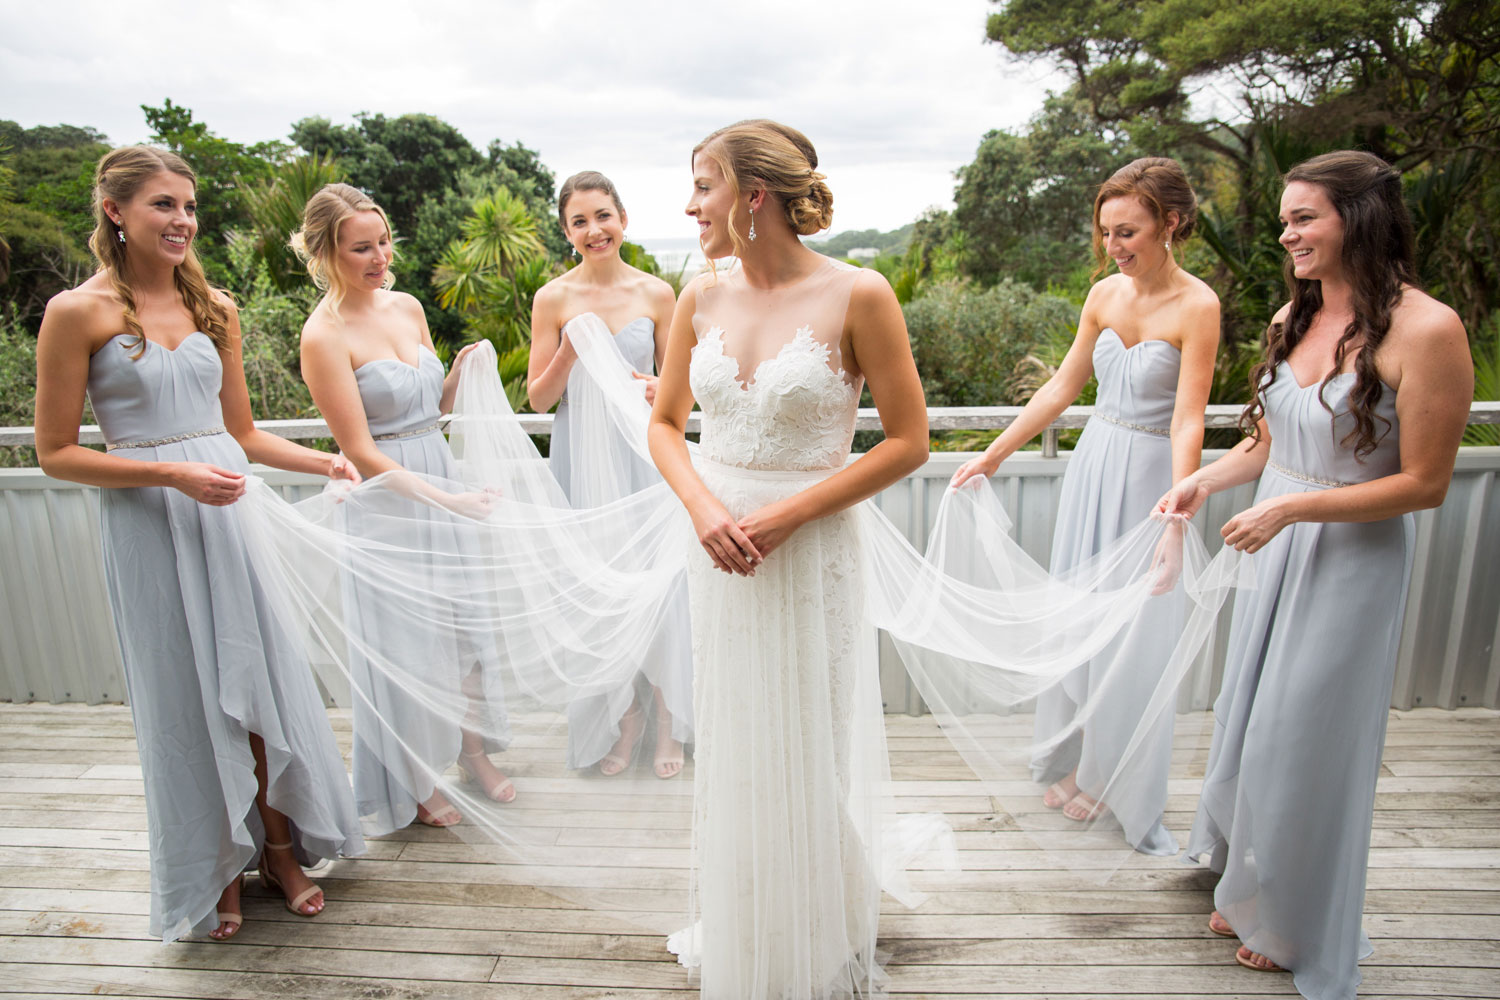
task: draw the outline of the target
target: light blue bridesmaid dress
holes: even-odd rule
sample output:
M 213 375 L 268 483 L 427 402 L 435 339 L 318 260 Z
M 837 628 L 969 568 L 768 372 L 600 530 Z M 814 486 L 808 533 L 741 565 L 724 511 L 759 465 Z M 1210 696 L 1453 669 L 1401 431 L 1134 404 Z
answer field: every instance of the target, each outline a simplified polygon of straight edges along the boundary
M 1127 349 L 1116 331 L 1107 327 L 1100 333 L 1092 356 L 1098 387 L 1095 410 L 1070 458 L 1062 485 L 1052 548 L 1051 569 L 1055 575 L 1075 568 L 1147 518 L 1173 481 L 1170 430 L 1181 364 L 1180 350 L 1164 340 L 1143 340 Z M 1179 636 L 1184 609 L 1180 589 L 1148 600 L 1142 620 L 1087 667 L 1080 668 L 1038 698 L 1034 733 L 1039 743 L 1067 730 L 1111 664 L 1129 663 L 1129 675 L 1112 682 L 1108 703 L 1097 708 L 1083 729 L 1033 760 L 1034 777 L 1040 782 L 1054 782 L 1078 767 L 1078 785 L 1096 798 L 1118 766 Z M 1130 794 L 1107 804 L 1123 828 L 1125 839 L 1142 852 L 1157 855 L 1176 854 L 1179 846 L 1163 824 L 1171 746 L 1170 716 L 1153 729 L 1137 760 L 1147 760 Z
M 302 645 L 272 614 L 273 601 L 250 566 L 236 505 L 204 506 L 173 488 L 101 488 L 100 503 L 106 580 L 119 639 L 144 778 L 151 870 L 151 932 L 167 940 L 215 928 L 216 902 L 226 886 L 257 859 L 265 835 L 255 804 L 257 784 L 248 736 L 259 733 L 266 747 L 269 803 L 290 818 L 296 854 L 303 863 L 364 851 L 350 785 Z M 246 454 L 222 426 L 220 357 L 210 336 L 194 332 L 174 352 L 148 340 L 140 357 L 132 360 L 135 338 L 122 335 L 108 340 L 90 360 L 87 394 L 113 453 L 139 461 L 205 462 L 242 474 L 249 470 Z
M 359 809 L 373 833 L 384 834 L 412 823 L 417 804 L 432 796 L 436 777 L 453 765 L 461 749 L 461 732 L 447 712 L 432 709 L 392 680 L 393 673 L 373 668 L 357 649 L 350 649 L 351 683 L 364 695 L 354 699 L 354 787 Z M 416 666 L 432 671 L 427 680 L 446 693 L 447 707 L 472 695 L 475 730 L 486 734 L 486 751 L 502 750 L 508 735 L 497 645 L 450 628 L 414 629 L 405 613 L 386 613 L 384 592 L 349 583 L 345 599 L 356 630 L 380 655 L 404 670 Z M 447 481 L 445 488 L 459 489 L 456 461 L 438 424 L 444 377 L 443 362 L 424 344 L 415 367 L 399 359 L 376 359 L 354 371 L 369 430 L 379 450 L 406 470 Z M 432 541 L 439 552 L 463 551 L 470 547 L 450 535 L 462 529 L 450 518 L 432 518 L 428 529 L 450 536 Z M 350 518 L 344 528 L 354 534 L 378 540 L 381 521 Z M 399 521 L 405 528 L 427 508 L 414 502 Z M 390 540 L 405 547 L 413 544 L 409 534 Z
M 672 719 L 672 736 L 681 743 L 693 742 L 691 637 L 687 619 L 687 596 L 685 591 L 675 604 L 679 612 L 668 617 L 647 655 L 643 678 L 660 688 Z M 599 763 L 619 737 L 619 720 L 628 712 L 633 700 L 638 700 L 652 712 L 652 697 L 638 684 L 604 695 L 582 697 L 569 707 L 570 734 L 567 766 L 576 769 Z M 615 343 L 634 370 L 641 373 L 654 372 L 655 324 L 651 317 L 639 317 L 628 322 L 614 333 Z M 571 503 L 579 503 L 578 490 L 571 474 L 569 409 L 566 392 L 556 410 L 549 454 L 549 466 Z M 654 467 L 629 453 L 629 449 L 619 449 L 631 466 L 615 478 L 636 492 L 661 481 Z M 569 375 L 569 383 L 588 377 L 578 364 Z M 643 736 L 649 747 L 655 729 L 649 729 Z
M 1255 555 L 1257 588 L 1238 592 L 1203 791 L 1187 852 L 1192 859 L 1208 853 L 1213 870 L 1221 872 L 1214 903 L 1246 946 L 1293 972 L 1295 986 L 1305 997 L 1328 1000 L 1353 997 L 1360 979 L 1357 962 L 1372 951 L 1361 920 L 1373 809 L 1414 545 L 1414 518 L 1406 515 L 1368 523 L 1296 523 L 1284 529 Z M 1362 461 L 1341 441 L 1354 424 L 1346 406 L 1354 375 L 1338 374 L 1324 392 L 1336 418 L 1321 403 L 1319 384 L 1301 387 L 1285 362 L 1263 394 L 1271 437 L 1270 456 L 1255 497 L 1257 503 L 1272 497 L 1370 481 L 1400 471 L 1395 392 L 1387 386 L 1374 410 L 1379 443 Z

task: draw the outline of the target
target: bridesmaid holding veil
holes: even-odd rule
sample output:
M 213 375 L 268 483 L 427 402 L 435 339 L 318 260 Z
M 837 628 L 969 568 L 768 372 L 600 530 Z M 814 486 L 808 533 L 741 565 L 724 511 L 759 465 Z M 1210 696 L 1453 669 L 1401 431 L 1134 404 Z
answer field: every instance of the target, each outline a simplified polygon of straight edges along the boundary
M 457 480 L 455 459 L 437 423 L 452 408 L 460 369 L 473 345 L 460 351 L 446 378 L 419 301 L 391 288 L 392 234 L 384 211 L 358 189 L 346 184 L 329 184 L 310 199 L 292 243 L 324 297 L 304 325 L 301 342 L 302 374 L 340 449 L 366 479 L 407 471 L 449 481 Z M 408 825 L 414 817 L 429 826 L 452 826 L 463 818 L 437 786 L 439 777 L 455 760 L 491 801 L 513 801 L 515 786 L 489 759 L 488 752 L 503 747 L 480 734 L 504 734 L 504 720 L 488 718 L 504 702 L 496 676 L 495 647 L 438 627 L 391 627 L 391 611 L 367 588 L 350 581 L 347 606 L 373 650 L 397 662 L 429 665 L 440 686 L 467 694 L 470 716 L 456 726 L 435 716 L 418 697 L 376 674 L 357 652 L 350 655 L 353 680 L 364 696 L 355 702 L 354 789 L 361 813 L 380 834 Z M 484 512 L 486 496 L 443 494 L 417 479 L 413 488 L 450 510 Z M 373 519 L 350 518 L 347 529 L 355 533 L 380 532 Z M 434 520 L 429 531 L 454 531 L 452 522 Z
M 558 219 L 579 264 L 538 290 L 533 306 L 528 392 L 532 409 L 542 413 L 557 404 L 548 464 L 573 507 L 598 506 L 661 481 L 655 470 L 623 446 L 606 455 L 590 453 L 583 436 L 571 424 L 567 390 L 571 381 L 582 376 L 573 345 L 562 329 L 585 312 L 595 314 L 612 332 L 615 345 L 643 384 L 647 402 L 654 401 L 660 367 L 676 298 L 667 282 L 627 264 L 620 256 L 628 218 L 615 185 L 601 173 L 585 170 L 566 179 L 558 194 Z M 646 730 L 649 710 L 655 717 L 653 772 L 662 779 L 675 777 L 683 768 L 683 744 L 692 741 L 691 661 L 683 595 L 682 612 L 669 618 L 654 642 L 644 674 L 632 685 L 613 694 L 583 697 L 570 706 L 569 768 L 597 766 L 605 776 L 617 775 L 629 767 Z
M 280 889 L 290 912 L 309 918 L 324 910 L 323 894 L 299 865 L 364 850 L 346 773 L 303 647 L 276 609 L 278 597 L 252 567 L 242 506 L 250 460 L 289 470 L 358 479 L 344 459 L 297 445 L 255 428 L 243 372 L 239 318 L 230 298 L 209 286 L 192 243 L 197 231 L 194 172 L 180 157 L 159 149 L 134 145 L 113 150 L 98 163 L 94 186 L 95 228 L 89 243 L 100 265 L 94 277 L 49 301 L 38 339 L 36 439 L 40 464 L 50 476 L 98 486 L 105 574 L 122 656 L 144 783 L 151 876 L 151 933 L 167 941 L 198 932 L 222 941 L 240 931 L 242 872 L 255 865 L 266 886 Z M 106 454 L 79 446 L 77 435 L 86 392 L 108 443 Z
M 1086 562 L 1150 515 L 1161 492 L 1198 469 L 1219 334 L 1219 301 L 1211 287 L 1179 266 L 1172 249 L 1193 234 L 1197 200 L 1180 166 L 1170 158 L 1139 158 L 1115 172 L 1100 188 L 1093 206 L 1094 250 L 1101 273 L 1112 260 L 1118 271 L 1094 284 L 1083 307 L 1076 338 L 1057 372 L 1029 400 L 1019 417 L 978 457 L 961 466 L 951 481 L 955 488 L 974 476 L 993 476 L 1003 461 L 1044 429 L 1074 401 L 1092 374 L 1099 383 L 1096 409 L 1071 456 L 1062 484 L 1051 556 L 1052 573 L 1065 573 Z M 1171 746 L 1169 719 L 1152 731 L 1149 794 L 1132 794 L 1119 802 L 1099 802 L 1101 789 L 1115 773 L 1180 632 L 1181 600 L 1176 594 L 1156 596 L 1142 611 L 1153 618 L 1152 626 L 1138 629 L 1037 698 L 1035 778 L 1050 784 L 1042 802 L 1073 820 L 1084 823 L 1112 811 L 1132 846 L 1151 855 L 1175 854 L 1177 842 L 1162 824 Z M 1132 664 L 1127 685 L 1116 682 L 1100 697 L 1100 686 L 1115 662 Z M 1074 720 L 1082 705 L 1097 695 L 1101 703 L 1079 733 Z
M 1220 873 L 1209 930 L 1241 941 L 1236 961 L 1258 971 L 1291 970 L 1296 989 L 1311 1000 L 1347 1000 L 1360 982 L 1357 962 L 1373 950 L 1361 926 L 1373 809 L 1413 554 L 1413 511 L 1439 506 L 1449 485 L 1472 394 L 1473 372 L 1465 330 L 1455 313 L 1416 287 L 1413 231 L 1398 171 L 1371 153 L 1348 151 L 1318 156 L 1289 170 L 1280 204 L 1290 301 L 1271 322 L 1265 358 L 1252 374 L 1254 397 L 1240 420 L 1249 436 L 1222 458 L 1179 483 L 1161 500 L 1164 512 L 1193 515 L 1209 494 L 1260 478 L 1254 504 L 1222 528 L 1227 546 L 1256 554 L 1257 587 L 1237 593 L 1202 795 L 1187 851 Z

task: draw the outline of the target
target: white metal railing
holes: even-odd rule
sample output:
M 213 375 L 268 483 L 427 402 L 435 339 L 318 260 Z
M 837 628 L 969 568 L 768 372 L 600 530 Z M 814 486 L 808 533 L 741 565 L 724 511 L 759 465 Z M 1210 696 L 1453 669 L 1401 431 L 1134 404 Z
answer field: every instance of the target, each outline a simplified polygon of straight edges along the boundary
M 1022 410 L 1019 406 L 991 407 L 928 407 L 929 427 L 934 431 L 1003 429 L 1013 423 Z M 319 418 L 256 421 L 256 427 L 291 440 L 311 440 L 332 437 L 325 422 Z M 1094 406 L 1070 406 L 1042 433 L 1042 453 L 1049 457 L 1058 455 L 1058 431 L 1083 428 L 1093 414 Z M 1205 408 L 1205 428 L 1235 428 L 1242 408 L 1238 405 L 1216 404 Z M 1472 403 L 1468 419 L 1468 425 L 1500 425 L 1500 401 L 1477 401 Z M 525 433 L 549 437 L 552 428 L 553 414 L 522 413 L 516 416 Z M 0 427 L 0 447 L 34 446 L 34 432 L 32 427 Z M 871 407 L 858 410 L 856 431 L 881 430 L 878 412 Z M 79 442 L 83 444 L 104 444 L 102 432 L 95 424 L 80 427 Z M 688 430 L 693 433 L 699 429 L 700 414 L 695 410 L 690 416 Z M 444 416 L 440 422 L 445 428 L 450 417 Z

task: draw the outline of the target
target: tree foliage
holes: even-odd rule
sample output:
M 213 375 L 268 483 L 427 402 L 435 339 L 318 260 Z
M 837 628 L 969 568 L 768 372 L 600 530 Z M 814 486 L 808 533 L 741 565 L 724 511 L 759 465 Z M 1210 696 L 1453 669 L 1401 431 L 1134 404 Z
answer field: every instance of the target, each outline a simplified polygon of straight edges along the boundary
M 1009 402 L 1014 395 L 1017 367 L 1038 342 L 1056 335 L 1069 335 L 1077 318 L 1077 306 L 1069 300 L 1037 291 L 1019 282 L 1005 279 L 986 289 L 971 289 L 956 281 L 937 284 L 903 308 L 910 338 L 929 406 L 987 406 Z
M 180 155 L 197 173 L 198 229 L 209 238 L 198 241 L 198 251 L 211 280 L 227 285 L 230 271 L 227 243 L 229 233 L 247 228 L 249 221 L 249 200 L 253 191 L 270 179 L 276 165 L 291 157 L 291 147 L 280 141 L 263 142 L 248 146 L 217 136 L 189 110 L 166 99 L 161 107 L 140 106 L 152 131 L 150 141 Z
M 439 353 L 448 357 L 464 341 L 486 336 L 502 347 L 502 373 L 512 389 L 524 378 L 531 295 L 556 271 L 569 248 L 552 220 L 554 174 L 522 143 L 493 141 L 481 152 L 452 126 L 430 115 L 357 115 L 352 126 L 312 117 L 293 124 L 290 139 L 244 144 L 221 137 L 189 110 L 167 99 L 161 106 L 141 106 L 154 143 L 180 154 L 198 174 L 198 251 L 213 282 L 232 291 L 241 306 L 247 380 L 257 416 L 286 417 L 305 414 L 311 405 L 297 367 L 299 329 L 318 297 L 287 244 L 310 197 L 327 182 L 346 181 L 370 193 L 391 215 L 400 249 L 394 268 L 399 286 L 424 300 Z M 91 128 L 66 125 L 27 128 L 0 120 L 0 370 L 35 371 L 32 344 L 47 298 L 82 281 L 95 267 L 86 243 L 93 226 L 91 202 L 93 169 L 109 147 L 106 137 Z M 0 410 L 24 424 L 31 384 L 15 376 L 0 386 Z M 464 274 L 469 287 L 449 309 L 440 308 L 433 278 L 441 263 L 444 279 Z
M 1128 136 L 1118 129 L 1101 126 L 1089 113 L 1087 105 L 1076 97 L 1050 96 L 1026 129 L 1017 132 L 991 131 L 982 139 L 973 163 L 958 170 L 955 221 L 966 235 L 964 272 L 988 284 L 1008 275 L 1039 288 L 1088 263 L 1087 248 L 1090 238 L 1090 208 L 1098 182 L 1120 164 L 1138 155 Z
M 1436 293 L 1452 301 L 1472 327 L 1497 307 L 1499 260 L 1492 237 L 1500 177 L 1500 17 L 1492 0 L 1329 0 L 1312 6 L 1287 0 L 1245 0 L 1231 5 L 1207 0 L 995 0 L 1000 9 L 989 17 L 986 36 L 1017 54 L 1050 62 L 1069 71 L 1076 83 L 1072 91 L 1100 126 L 1123 129 L 1144 150 L 1190 158 L 1208 152 L 1224 181 L 1216 195 L 1216 231 L 1241 250 L 1222 270 L 1238 295 L 1247 244 L 1264 237 L 1262 212 L 1268 171 L 1286 169 L 1277 147 L 1313 152 L 1350 147 L 1370 150 L 1408 173 L 1413 212 L 1422 230 L 1419 269 Z
M 0 292 L 10 312 L 10 320 L 34 331 L 47 300 L 53 295 L 82 281 L 94 269 L 86 241 L 93 227 L 91 203 L 92 176 L 95 163 L 107 148 L 97 130 L 68 126 L 41 126 L 25 129 L 10 121 L 0 121 L 0 268 Z

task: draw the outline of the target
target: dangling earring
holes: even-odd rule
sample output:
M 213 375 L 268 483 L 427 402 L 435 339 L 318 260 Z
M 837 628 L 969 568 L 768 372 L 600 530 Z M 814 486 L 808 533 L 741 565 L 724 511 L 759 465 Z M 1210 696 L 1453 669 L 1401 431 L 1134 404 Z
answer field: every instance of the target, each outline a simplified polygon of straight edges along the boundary
M 574 259 L 579 259 L 580 254 L 575 244 L 572 248 L 572 255 Z
M 748 235 L 748 239 L 753 242 L 756 238 L 755 222 L 754 217 L 754 211 L 752 207 L 750 210 L 750 226 Z
M 1172 241 L 1168 240 L 1164 242 L 1164 247 L 1169 256 L 1171 252 L 1171 242 Z
M 122 244 L 126 243 L 126 236 L 122 226 L 121 228 L 117 222 L 117 231 L 118 241 Z

